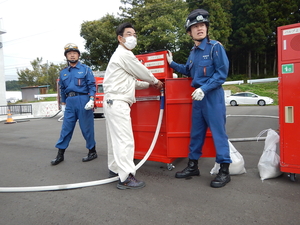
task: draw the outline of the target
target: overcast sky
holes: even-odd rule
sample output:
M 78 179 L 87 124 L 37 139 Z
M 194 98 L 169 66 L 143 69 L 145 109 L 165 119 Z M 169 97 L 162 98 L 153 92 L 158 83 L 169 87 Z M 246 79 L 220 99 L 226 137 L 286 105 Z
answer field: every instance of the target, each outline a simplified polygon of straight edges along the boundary
M 70 42 L 77 44 L 82 52 L 84 51 L 84 39 L 80 37 L 81 22 L 87 21 L 98 20 L 108 13 L 116 16 L 121 5 L 120 0 L 53 0 L 49 1 L 43 0 L 0 0 L 0 21 L 2 29 L 6 31 L 2 36 L 4 60 L 5 80 L 17 80 L 18 78 L 16 71 L 22 69 L 28 68 L 32 70 L 30 62 L 38 57 L 43 58 L 43 62 L 52 62 L 56 64 L 64 61 L 64 45 Z

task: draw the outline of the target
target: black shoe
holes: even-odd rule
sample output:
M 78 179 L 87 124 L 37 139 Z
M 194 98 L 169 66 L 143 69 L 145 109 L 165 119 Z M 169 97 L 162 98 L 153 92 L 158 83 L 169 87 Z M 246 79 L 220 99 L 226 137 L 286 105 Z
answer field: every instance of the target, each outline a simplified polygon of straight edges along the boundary
M 56 165 L 63 161 L 64 161 L 64 155 L 65 149 L 59 149 L 58 152 L 57 157 L 53 160 L 51 162 L 52 165 Z
M 120 189 L 124 190 L 127 189 L 139 189 L 145 187 L 145 183 L 143 181 L 139 181 L 131 174 L 129 174 L 128 178 L 123 182 L 119 181 L 118 185 L 117 183 L 117 188 Z
M 93 160 L 97 158 L 97 152 L 89 152 L 88 155 L 82 158 L 82 162 L 87 162 Z
M 109 170 L 109 178 L 115 177 L 119 175 L 118 174 L 113 172 L 114 171 Z
M 218 174 L 217 175 L 213 181 L 212 179 L 210 186 L 214 188 L 219 188 L 225 186 L 229 181 L 230 183 L 231 179 L 229 173 L 229 163 L 221 163 L 220 165 L 220 169 Z
M 178 178 L 186 178 L 192 176 L 199 176 L 200 174 L 200 172 L 198 168 L 198 160 L 193 160 L 189 159 L 188 166 L 186 168 L 179 172 L 176 172 L 175 177 Z

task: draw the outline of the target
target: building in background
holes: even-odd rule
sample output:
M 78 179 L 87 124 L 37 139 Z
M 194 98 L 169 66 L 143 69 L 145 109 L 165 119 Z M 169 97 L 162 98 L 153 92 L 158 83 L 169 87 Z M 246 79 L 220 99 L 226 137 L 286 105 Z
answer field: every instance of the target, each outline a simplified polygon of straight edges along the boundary
M 45 85 L 41 86 L 35 86 L 21 87 L 22 99 L 23 102 L 35 101 L 38 100 L 38 97 L 36 97 L 37 95 L 46 94 L 48 93 L 48 89 L 49 85 Z

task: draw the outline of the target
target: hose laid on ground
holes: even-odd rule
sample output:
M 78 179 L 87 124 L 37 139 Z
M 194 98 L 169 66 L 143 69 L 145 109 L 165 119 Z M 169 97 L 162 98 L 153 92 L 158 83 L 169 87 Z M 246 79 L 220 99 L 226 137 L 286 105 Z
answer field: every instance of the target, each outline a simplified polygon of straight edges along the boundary
M 118 180 L 119 179 L 118 175 L 117 177 L 109 178 L 95 181 L 85 182 L 70 184 L 55 185 L 47 186 L 24 187 L 0 187 L 0 193 L 7 192 L 34 192 L 49 191 L 53 191 L 64 190 L 81 188 L 94 186 L 98 185 L 107 184 Z M 148 159 L 152 152 L 156 143 L 159 134 L 162 121 L 163 117 L 164 107 L 165 98 L 164 95 L 164 91 L 162 88 L 161 90 L 160 107 L 160 111 L 157 125 L 153 140 L 148 151 L 142 160 L 136 165 L 136 169 L 139 169 L 145 162 Z
M 228 139 L 229 141 L 234 142 L 241 142 L 256 141 L 263 141 L 267 138 L 265 137 L 248 137 L 244 138 L 232 138 Z
M 228 117 L 257 117 L 268 118 L 272 118 L 279 119 L 279 117 L 277 116 L 261 115 L 226 115 L 226 119 Z
M 249 137 L 247 138 L 230 138 L 229 141 L 234 142 L 239 142 L 256 141 L 263 141 L 267 138 L 265 137 Z M 226 115 L 226 119 L 228 117 L 255 117 L 268 118 L 272 118 L 279 119 L 279 117 L 277 116 L 261 115 Z

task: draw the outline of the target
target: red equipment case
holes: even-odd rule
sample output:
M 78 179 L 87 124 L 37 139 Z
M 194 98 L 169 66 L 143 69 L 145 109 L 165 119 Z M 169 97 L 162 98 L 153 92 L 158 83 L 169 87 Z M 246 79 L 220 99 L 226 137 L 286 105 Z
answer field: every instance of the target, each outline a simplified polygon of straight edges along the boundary
M 140 62 L 146 66 L 153 74 L 157 79 L 173 78 L 173 71 L 171 67 L 169 65 L 166 58 L 167 51 L 165 50 L 163 51 L 159 51 L 151 53 L 142 54 L 140 55 L 136 55 L 136 56 Z
M 191 121 L 192 105 L 191 93 L 193 92 L 193 88 L 190 86 L 191 82 L 191 78 L 173 78 L 173 72 L 166 60 L 166 55 L 167 51 L 161 51 L 135 56 L 147 67 L 151 70 L 155 77 L 164 82 L 165 98 L 164 113 L 160 132 L 155 146 L 148 160 L 171 164 L 176 158 L 181 158 L 188 157 L 189 149 Z M 155 133 L 159 116 L 160 106 L 160 91 L 151 87 L 150 88 L 136 91 L 136 97 L 137 101 L 131 108 L 131 113 L 132 123 L 135 141 L 135 159 L 142 159 L 149 149 Z M 215 149 L 211 133 L 208 129 L 203 149 L 203 153 L 202 157 L 215 157 Z M 149 59 L 152 62 L 157 62 L 157 58 L 160 63 L 149 63 Z M 172 170 L 172 167 L 167 168 Z
M 281 171 L 290 173 L 290 179 L 295 182 L 295 173 L 300 173 L 300 95 L 300 23 L 279 27 L 277 28 L 278 42 L 278 66 L 279 88 L 279 113 L 280 135 L 280 167 Z

